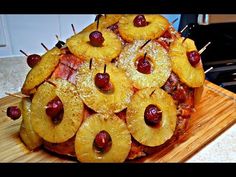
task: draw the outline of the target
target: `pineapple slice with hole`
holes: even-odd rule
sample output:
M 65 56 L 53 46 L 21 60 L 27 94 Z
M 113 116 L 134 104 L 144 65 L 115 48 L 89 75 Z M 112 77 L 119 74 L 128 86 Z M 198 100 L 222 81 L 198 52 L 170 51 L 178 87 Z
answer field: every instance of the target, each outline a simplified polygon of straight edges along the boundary
M 161 89 L 159 88 L 145 88 L 135 93 L 130 104 L 128 106 L 127 111 L 127 115 L 126 119 L 128 128 L 133 137 L 140 143 L 144 145 L 152 147 L 161 145 L 171 138 L 174 133 L 177 119 L 177 115 L 176 106 L 171 96 Z M 144 114 L 146 107 L 151 104 L 156 105 L 162 112 L 162 118 L 160 122 L 159 126 L 154 126 L 156 127 L 149 126 L 145 123 Z
M 176 38 L 174 42 L 172 42 L 170 46 L 169 55 L 171 60 L 173 72 L 177 74 L 182 82 L 191 87 L 196 88 L 194 87 L 199 87 L 203 85 L 205 80 L 205 74 L 202 65 L 201 61 L 194 67 L 191 65 L 189 61 L 186 53 L 197 49 L 195 45 L 194 41 L 188 38 L 183 42 L 183 38 Z
M 80 162 L 96 162 L 94 163 L 101 162 L 124 162 L 129 153 L 131 146 L 131 136 L 124 121 L 123 122 L 120 118 L 113 114 L 110 115 L 106 114 L 94 114 L 84 121 L 78 131 L 76 135 L 75 144 L 75 150 L 77 158 Z M 93 146 L 94 140 L 97 134 L 103 130 L 107 131 L 111 137 L 112 144 L 110 150 L 104 153 L 98 153 Z
M 26 146 L 29 150 L 34 150 L 42 145 L 43 141 L 41 137 L 35 132 L 32 126 L 32 122 L 31 108 L 30 110 L 31 104 L 31 100 L 27 98 L 23 98 L 20 105 L 22 114 L 22 120 L 20 130 L 20 136 L 22 140 Z
M 102 46 L 100 47 L 91 46 L 89 36 L 92 31 L 90 31 L 82 32 L 73 36 L 67 40 L 67 45 L 69 49 L 73 54 L 82 59 L 88 61 L 90 61 L 90 59 L 93 59 L 93 64 L 96 63 L 102 64 L 110 62 L 120 54 L 122 47 L 121 41 L 119 39 L 116 35 L 115 33 L 108 29 L 104 29 L 100 30 L 102 34 L 104 38 L 104 42 Z
M 118 24 L 119 28 L 119 32 L 122 38 L 129 42 L 133 42 L 135 40 L 144 40 L 155 39 L 161 36 L 168 28 L 170 24 L 166 18 L 160 15 L 155 15 L 147 14 L 149 15 L 145 15 L 146 20 L 148 23 L 148 25 L 143 27 L 138 27 L 134 26 L 133 21 L 135 19 L 136 15 L 125 15 L 121 17 Z
M 122 15 L 120 14 L 106 14 L 106 16 L 104 16 L 104 15 L 100 17 L 99 22 L 98 30 L 99 30 L 110 27 L 112 25 L 118 22 Z M 82 30 L 82 32 L 86 31 L 90 31 L 98 29 L 97 28 L 97 21 L 94 22 Z
M 61 143 L 66 141 L 74 136 L 80 125 L 82 121 L 83 117 L 83 103 L 79 96 L 75 86 L 69 82 L 65 80 L 59 79 L 54 79 L 56 80 L 51 79 L 50 82 L 54 84 L 46 82 L 39 87 L 33 98 L 31 107 L 32 115 L 32 124 L 35 131 L 44 139 L 49 142 L 54 143 Z M 46 113 L 46 107 L 48 103 L 56 97 L 57 95 L 62 102 L 64 108 L 64 112 L 62 120 L 59 124 L 54 124 L 50 117 Z
M 130 80 L 127 78 L 125 73 L 112 64 L 108 64 L 106 68 L 106 74 L 107 72 L 110 76 L 110 84 L 111 82 L 114 88 L 112 92 L 104 92 L 99 89 L 95 84 L 95 75 L 98 73 L 103 73 L 104 69 L 103 65 L 95 68 L 93 65 L 90 71 L 89 67 L 89 63 L 84 63 L 83 65 L 78 72 L 77 77 L 77 88 L 81 98 L 87 106 L 97 112 L 102 113 L 116 113 L 121 111 L 126 108 L 130 101 L 131 97 L 133 94 L 132 84 Z
M 133 81 L 133 86 L 136 88 L 140 89 L 148 87 L 159 87 L 163 86 L 169 77 L 171 72 L 171 62 L 169 58 L 168 54 L 164 48 L 158 43 L 151 41 L 147 44 L 141 49 L 140 48 L 144 45 L 146 41 L 142 40 L 136 40 L 133 44 L 129 44 L 124 48 L 119 57 L 118 62 L 118 67 L 124 70 L 129 78 Z M 148 58 L 149 56 L 152 67 L 152 72 L 149 74 L 144 74 L 138 71 L 136 67 L 136 65 L 138 58 L 142 57 L 146 52 Z
M 61 54 L 61 50 L 56 47 L 54 47 L 54 48 L 48 51 L 43 55 L 41 60 L 35 67 L 31 69 L 29 73 L 27 74 L 26 79 L 21 90 L 23 94 L 29 95 L 30 94 L 34 92 L 35 92 L 35 87 L 36 87 L 49 77 L 54 70 L 58 64 L 60 59 L 59 55 Z

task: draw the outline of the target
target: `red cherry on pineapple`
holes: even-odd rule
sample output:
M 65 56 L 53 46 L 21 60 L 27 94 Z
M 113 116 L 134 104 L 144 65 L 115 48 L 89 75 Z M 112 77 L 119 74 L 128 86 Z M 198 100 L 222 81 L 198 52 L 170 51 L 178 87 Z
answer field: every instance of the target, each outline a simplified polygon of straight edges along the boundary
M 48 103 L 46 109 L 46 113 L 49 117 L 53 118 L 59 115 L 63 110 L 63 104 L 60 99 L 59 97 L 55 97 L 54 99 L 49 102 Z
M 161 120 L 162 116 L 162 112 L 160 112 L 160 109 L 156 106 L 152 104 L 151 104 L 147 106 L 145 110 L 144 115 L 145 123 L 150 126 L 154 126 L 158 124 Z
M 21 117 L 21 110 L 16 106 L 11 106 L 7 108 L 7 116 L 14 120 L 15 120 Z
M 138 27 L 142 27 L 147 26 L 148 23 L 147 22 L 144 15 L 138 15 L 134 18 L 133 22 L 134 26 Z
M 95 77 L 95 85 L 99 88 L 104 88 L 109 84 L 110 78 L 109 74 L 107 73 L 97 73 Z
M 29 55 L 27 58 L 27 64 L 32 68 L 41 60 L 41 56 L 36 54 L 31 54 L 33 55 Z
M 102 45 L 104 41 L 104 39 L 101 32 L 97 31 L 92 31 L 94 32 L 91 32 L 89 36 L 90 42 L 93 46 L 97 47 L 102 46 Z
M 110 83 L 109 84 L 110 80 L 110 76 L 107 72 L 106 74 L 106 63 L 104 66 L 104 72 L 102 73 L 97 73 L 95 76 L 95 84 L 98 88 L 103 89 L 105 88 L 104 92 L 105 91 L 109 91 L 107 89 L 111 88 L 109 87 Z
M 99 151 L 107 152 L 108 151 L 110 146 L 111 146 L 111 141 L 112 141 L 110 136 L 108 132 L 104 130 L 103 130 L 99 132 L 96 136 L 94 140 L 94 144 L 95 148 Z
M 145 57 L 143 57 L 138 60 L 137 69 L 138 71 L 144 74 L 150 74 L 151 72 L 151 66 L 150 62 L 146 59 L 146 52 L 144 56 Z
M 187 56 L 190 63 L 194 68 L 199 62 L 201 57 L 199 53 L 197 52 L 199 51 L 190 51 L 192 52 L 187 52 Z

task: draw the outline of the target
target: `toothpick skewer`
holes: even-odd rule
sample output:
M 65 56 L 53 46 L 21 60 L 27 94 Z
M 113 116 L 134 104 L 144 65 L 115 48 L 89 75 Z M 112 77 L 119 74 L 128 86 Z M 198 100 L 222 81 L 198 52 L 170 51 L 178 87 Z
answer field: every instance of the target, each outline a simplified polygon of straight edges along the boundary
M 98 16 L 97 21 L 97 26 L 96 27 L 98 31 L 99 25 L 99 21 L 101 16 Z
M 89 69 L 91 70 L 92 66 L 92 61 L 93 59 L 91 57 L 89 65 Z
M 205 50 L 207 47 L 207 46 L 211 44 L 211 42 L 208 42 L 200 51 L 199 49 L 199 54 L 202 54 Z
M 21 50 L 19 51 L 27 57 L 29 56 L 23 51 Z
M 154 89 L 149 96 L 151 97 L 155 91 Z
M 22 98 L 20 99 L 24 98 L 28 98 L 30 96 L 23 95 L 19 95 L 12 93 L 5 92 L 6 95 L 12 96 L 18 98 Z
M 60 41 L 59 36 L 57 35 L 55 35 L 57 40 Z
M 7 111 L 5 110 L 0 110 L 4 113 L 7 113 Z
M 48 51 L 48 49 L 42 42 L 41 44 L 44 48 L 44 49 Z
M 171 26 L 172 25 L 179 19 L 177 18 L 175 19 L 171 22 Z
M 151 40 L 151 39 L 147 40 L 140 48 L 141 49 L 148 44 Z
M 158 111 L 157 113 L 162 113 L 162 111 Z
M 212 70 L 214 68 L 212 67 L 211 67 L 204 72 L 205 74 Z
M 105 63 L 104 68 L 104 73 L 106 73 L 106 67 L 107 67 Z
M 188 25 L 187 25 L 179 32 L 182 33 L 188 28 Z
M 48 80 L 45 81 L 47 82 L 55 87 L 56 87 L 58 86 L 54 83 Z
M 182 42 L 182 45 L 184 43 L 187 38 L 186 36 Z
M 71 24 L 72 29 L 74 34 L 76 34 L 76 32 L 73 24 Z

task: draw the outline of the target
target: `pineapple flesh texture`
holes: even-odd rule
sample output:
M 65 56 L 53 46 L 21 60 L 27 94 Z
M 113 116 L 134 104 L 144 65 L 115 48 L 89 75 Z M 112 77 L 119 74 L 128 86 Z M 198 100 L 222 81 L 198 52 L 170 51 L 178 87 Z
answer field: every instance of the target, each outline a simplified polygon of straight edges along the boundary
M 169 54 L 171 60 L 173 72 L 177 74 L 182 82 L 189 86 L 193 88 L 197 87 L 201 87 L 204 83 L 205 79 L 205 74 L 201 63 L 200 61 L 196 67 L 194 67 L 190 64 L 187 56 L 186 53 L 197 49 L 195 45 L 194 41 L 188 38 L 183 42 L 183 38 L 177 38 L 172 44 L 171 42 Z
M 125 15 L 121 17 L 118 24 L 119 28 L 119 32 L 123 39 L 124 39 L 129 42 L 133 42 L 135 40 L 144 40 L 155 39 L 159 37 L 167 30 L 170 25 L 167 19 L 164 17 L 160 15 L 155 15 L 147 14 L 149 15 L 145 15 L 146 20 L 148 23 L 148 25 L 143 27 L 138 27 L 134 26 L 133 21 L 136 16 L 137 15 Z
M 109 115 L 105 114 L 94 114 L 84 121 L 78 131 L 76 135 L 75 144 L 75 150 L 77 158 L 80 162 L 96 162 L 94 163 L 103 162 L 124 162 L 128 155 L 131 147 L 131 136 L 124 121 L 120 119 L 120 118 L 113 114 Z M 102 130 L 106 131 L 110 134 L 112 141 L 111 149 L 107 152 L 101 154 L 101 153 L 96 152 L 95 148 L 93 147 L 93 143 L 96 136 Z
M 135 94 L 132 98 L 132 100 L 127 109 L 127 117 L 126 121 L 127 121 L 128 128 L 133 137 L 140 143 L 144 145 L 152 147 L 161 145 L 171 138 L 175 130 L 177 118 L 177 114 L 176 107 L 173 100 L 171 96 L 161 89 L 159 88 L 147 88 L 139 91 L 135 93 Z M 145 122 L 144 118 L 144 114 L 146 107 L 151 104 L 156 105 L 162 112 L 162 118 L 159 126 L 154 127 L 148 126 Z M 154 92 L 151 96 L 151 94 L 154 90 Z
M 54 143 L 61 143 L 66 141 L 74 136 L 80 125 L 82 121 L 83 117 L 83 103 L 80 98 L 75 86 L 69 82 L 65 80 L 59 79 L 54 80 L 49 80 L 56 85 L 56 87 L 50 83 L 46 82 L 39 87 L 33 98 L 31 107 L 32 113 L 32 124 L 35 131 L 44 139 L 49 142 Z M 54 124 L 51 119 L 46 113 L 46 107 L 49 101 L 53 100 L 57 95 L 62 102 L 64 108 L 64 112 L 62 120 L 59 124 Z
M 67 45 L 70 51 L 75 55 L 83 60 L 90 61 L 90 59 L 93 59 L 93 63 L 103 64 L 111 62 L 112 59 L 116 58 L 120 54 L 122 47 L 121 41 L 120 40 L 115 33 L 108 29 L 102 29 L 104 30 L 100 30 L 104 38 L 104 42 L 101 47 L 96 47 L 91 45 L 90 42 L 89 36 L 92 31 L 90 31 L 82 32 L 73 36 L 66 41 Z
M 143 40 L 137 40 L 132 44 L 127 45 L 121 53 L 118 60 L 118 67 L 124 70 L 129 78 L 133 81 L 133 86 L 136 88 L 140 89 L 148 87 L 159 87 L 163 86 L 169 77 L 171 72 L 171 62 L 167 53 L 165 49 L 159 44 L 153 41 L 150 42 L 145 46 L 141 49 L 139 48 L 147 41 Z M 136 67 L 136 63 L 138 58 L 144 56 L 145 53 L 147 53 L 147 57 L 151 58 L 152 72 L 149 74 L 144 74 L 138 71 Z
M 34 131 L 32 126 L 31 119 L 32 121 L 31 111 L 30 106 L 31 108 L 31 100 L 27 98 L 23 98 L 21 104 L 22 120 L 20 130 L 20 136 L 22 140 L 26 146 L 29 150 L 33 150 L 41 146 L 43 142 L 42 138 Z
M 104 72 L 104 68 L 103 66 L 95 67 L 93 66 L 90 71 L 89 67 L 89 63 L 84 63 L 79 70 L 77 76 L 77 88 L 81 98 L 87 106 L 94 110 L 95 111 L 101 113 L 116 113 L 121 111 L 126 108 L 130 101 L 131 97 L 133 94 L 132 84 L 130 80 L 128 79 L 123 71 L 118 69 L 117 67 L 112 64 L 108 64 L 106 68 L 106 72 L 110 75 L 110 81 L 115 89 L 112 92 L 108 93 L 102 91 L 95 85 L 95 81 L 94 81 L 96 73 L 102 73 Z
M 22 93 L 27 95 L 31 93 L 31 91 L 35 89 L 36 86 L 40 85 L 43 81 L 49 77 L 54 70 L 58 64 L 60 59 L 59 55 L 61 54 L 61 50 L 56 47 L 54 47 L 54 48 L 46 52 L 42 57 L 41 61 L 33 68 L 30 71 L 27 75 L 21 91 L 22 91 Z

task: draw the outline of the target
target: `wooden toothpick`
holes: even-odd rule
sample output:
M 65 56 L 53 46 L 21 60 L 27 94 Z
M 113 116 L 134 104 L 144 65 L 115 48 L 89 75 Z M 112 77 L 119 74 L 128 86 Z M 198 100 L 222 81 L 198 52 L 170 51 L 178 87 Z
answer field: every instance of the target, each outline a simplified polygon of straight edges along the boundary
M 208 46 L 212 43 L 210 42 L 208 42 L 200 51 L 199 49 L 199 54 L 201 54 L 206 50 L 207 46 Z
M 93 59 L 91 57 L 89 65 L 89 69 L 91 70 L 92 66 L 92 61 Z
M 150 96 L 150 97 L 154 94 L 155 90 L 153 90 L 149 96 Z
M 17 98 L 21 98 L 22 99 L 23 98 L 27 98 L 31 96 L 23 95 L 19 95 L 12 93 L 5 92 L 6 95 L 12 96 Z
M 187 25 L 179 32 L 182 33 L 188 28 L 188 25 Z
M 46 51 L 48 51 L 48 48 L 42 43 L 40 44 L 43 46 Z
M 214 68 L 212 67 L 211 67 L 204 72 L 205 74 L 212 70 Z
M 171 22 L 171 26 L 172 25 L 179 19 L 177 18 L 175 19 Z
M 151 39 L 147 40 L 140 48 L 141 49 L 148 44 L 151 40 Z
M 19 51 L 27 57 L 29 56 L 22 50 Z
M 55 87 L 56 87 L 58 86 L 54 83 L 48 80 L 45 81 L 47 82 Z
M 55 35 L 57 40 L 60 41 L 59 36 L 57 35 Z
M 184 37 L 184 41 L 183 39 L 182 44 L 186 41 L 187 37 Z
M 104 73 L 106 73 L 106 63 L 104 66 Z
M 5 110 L 0 110 L 4 113 L 7 113 L 7 111 Z
M 72 29 L 74 34 L 76 34 L 76 32 L 73 24 L 71 24 Z
M 96 27 L 98 31 L 99 25 L 99 21 L 101 16 L 98 16 L 97 21 L 97 26 Z

